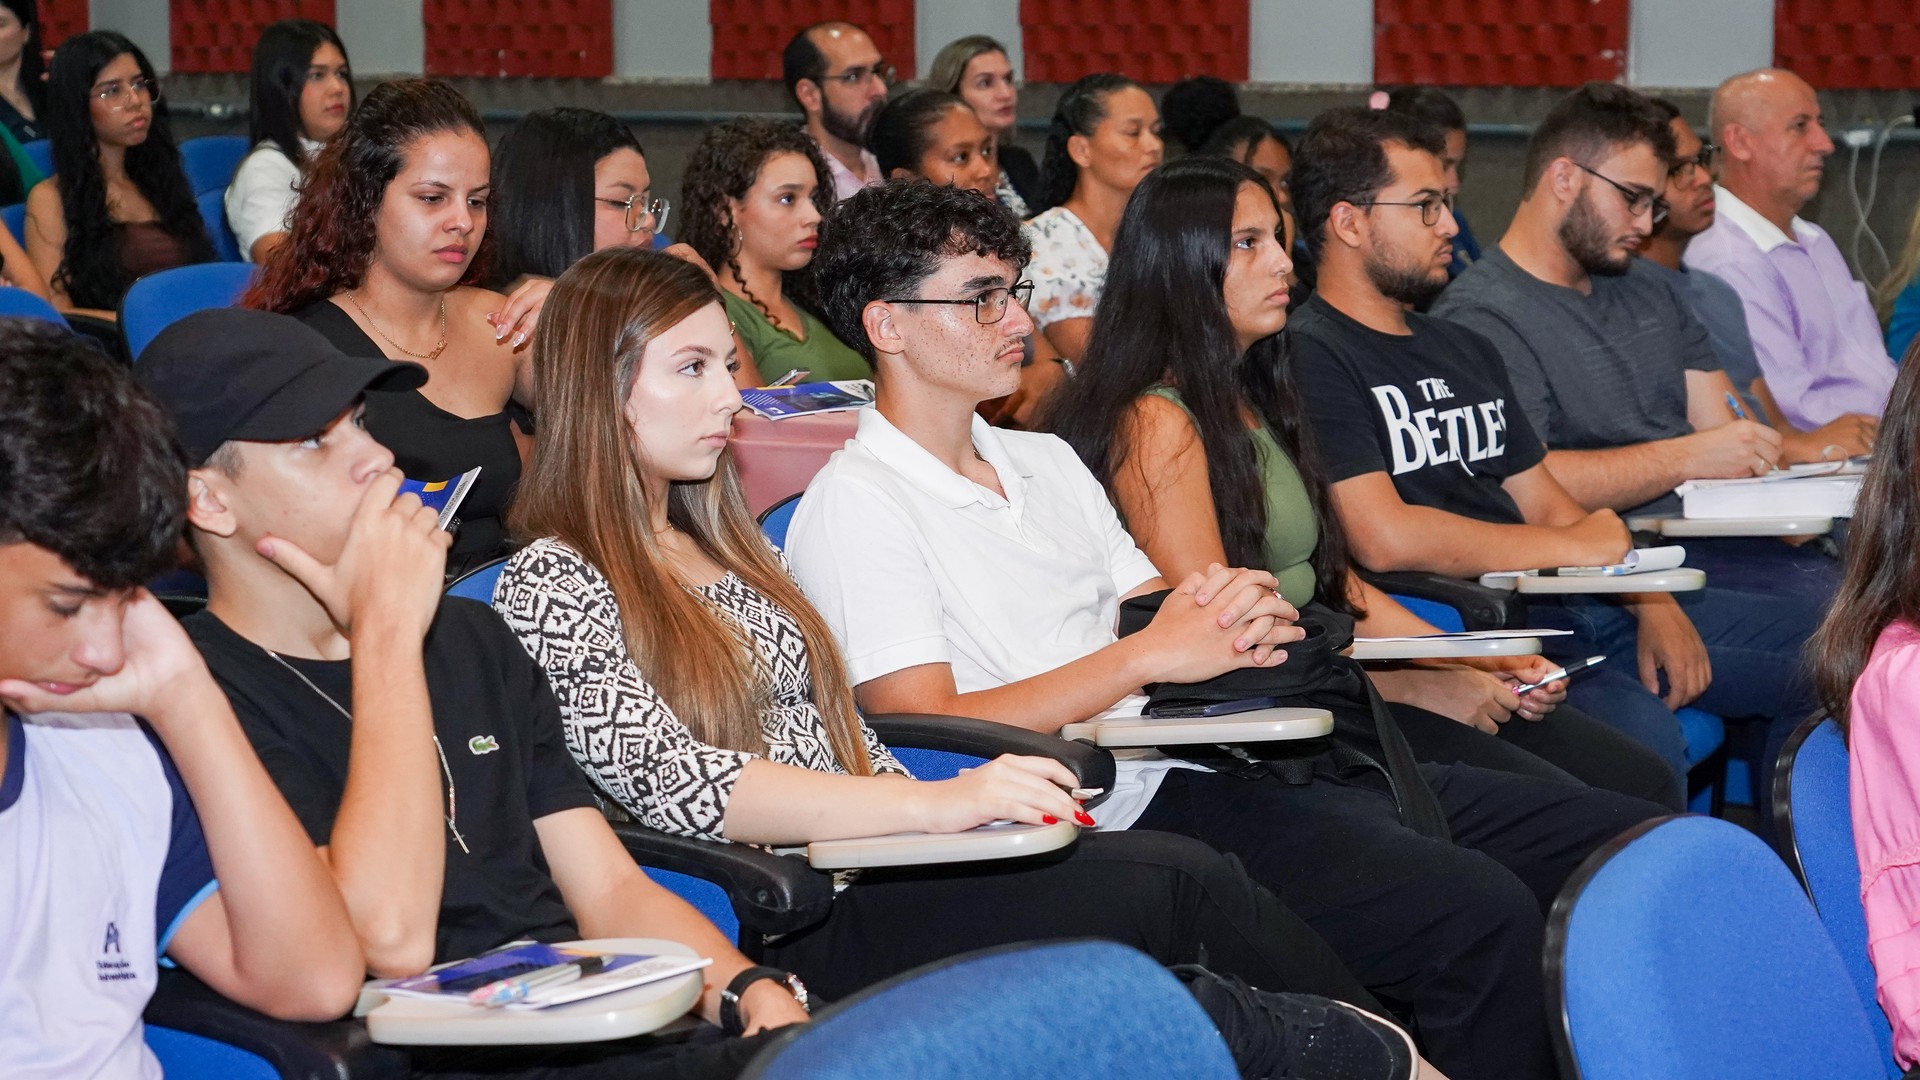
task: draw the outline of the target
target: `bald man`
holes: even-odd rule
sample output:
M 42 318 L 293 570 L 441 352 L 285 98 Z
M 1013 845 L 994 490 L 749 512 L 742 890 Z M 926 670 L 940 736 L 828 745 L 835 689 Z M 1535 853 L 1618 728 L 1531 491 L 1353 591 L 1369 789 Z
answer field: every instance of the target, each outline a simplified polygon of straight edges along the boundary
M 1824 230 L 1796 215 L 1818 192 L 1826 160 L 1835 147 L 1825 130 L 1814 88 L 1791 72 L 1767 68 L 1730 78 L 1715 91 L 1710 122 L 1722 162 L 1715 200 L 1717 221 L 1687 247 L 1685 264 L 1721 276 L 1739 293 L 1760 367 L 1781 415 L 1793 426 L 1808 432 L 1852 414 L 1880 416 L 1896 375 L 1866 290 L 1851 274 L 1836 244 Z M 1862 448 L 1836 442 L 1828 452 L 1835 456 Z
M 855 24 L 835 21 L 816 24 L 797 33 L 783 51 L 783 77 L 788 91 L 805 115 L 805 129 L 820 147 L 831 171 L 836 199 L 842 199 L 884 178 L 876 157 L 864 147 L 873 119 L 884 104 L 894 74 L 869 35 Z

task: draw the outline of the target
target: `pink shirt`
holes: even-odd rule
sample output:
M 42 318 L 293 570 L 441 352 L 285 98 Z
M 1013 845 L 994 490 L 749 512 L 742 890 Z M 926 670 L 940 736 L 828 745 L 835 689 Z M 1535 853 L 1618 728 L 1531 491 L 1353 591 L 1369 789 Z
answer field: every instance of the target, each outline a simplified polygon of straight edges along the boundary
M 1876 973 L 1877 997 L 1892 1026 L 1895 1057 L 1904 1069 L 1920 1060 L 1920 715 L 1913 706 L 1920 698 L 1920 627 L 1897 621 L 1880 634 L 1868 663 L 1852 692 L 1849 737 L 1851 815 L 1861 872 L 1869 951 Z

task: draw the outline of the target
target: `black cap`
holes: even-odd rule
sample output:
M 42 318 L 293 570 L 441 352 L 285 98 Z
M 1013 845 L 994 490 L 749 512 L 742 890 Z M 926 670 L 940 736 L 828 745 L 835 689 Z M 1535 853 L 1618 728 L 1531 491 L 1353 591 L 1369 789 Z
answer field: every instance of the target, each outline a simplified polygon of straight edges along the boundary
M 203 309 L 174 322 L 155 337 L 141 354 L 134 369 L 141 383 L 161 400 L 176 421 L 181 439 L 193 465 L 203 464 L 223 443 L 233 440 L 272 442 L 304 439 L 321 431 L 368 389 L 408 390 L 425 384 L 428 372 L 420 365 L 346 354 L 315 329 L 290 316 L 237 308 Z

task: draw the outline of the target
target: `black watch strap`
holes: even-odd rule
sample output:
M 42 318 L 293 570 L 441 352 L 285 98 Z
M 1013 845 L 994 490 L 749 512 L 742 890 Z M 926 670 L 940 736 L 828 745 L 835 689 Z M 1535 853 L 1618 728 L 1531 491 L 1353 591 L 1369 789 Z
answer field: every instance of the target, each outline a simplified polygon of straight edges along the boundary
M 804 1008 L 807 1004 L 804 991 L 796 989 L 799 981 L 788 972 L 768 966 L 760 965 L 743 969 L 720 994 L 720 1025 L 727 1034 L 737 1036 L 744 1033 L 745 1025 L 739 1009 L 740 996 L 754 983 L 763 980 L 773 980 L 779 982 L 794 995 Z

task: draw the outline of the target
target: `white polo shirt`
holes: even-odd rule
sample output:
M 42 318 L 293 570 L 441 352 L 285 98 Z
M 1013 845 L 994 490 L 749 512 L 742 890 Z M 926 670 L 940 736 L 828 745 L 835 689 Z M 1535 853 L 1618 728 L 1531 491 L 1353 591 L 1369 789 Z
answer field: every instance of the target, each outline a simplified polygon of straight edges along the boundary
M 1067 444 L 1052 435 L 998 430 L 973 417 L 973 446 L 997 474 L 1006 498 L 956 473 L 870 408 L 860 412 L 856 438 L 834 455 L 806 489 L 787 534 L 786 553 L 798 581 L 838 636 L 855 685 L 913 666 L 949 663 L 959 693 L 989 689 L 1052 671 L 1114 642 L 1119 599 L 1159 573 L 1125 531 L 1099 483 Z M 1115 790 L 1098 810 L 1102 828 L 1125 828 L 1138 819 L 1168 769 L 1192 766 L 1149 753 L 1121 760 Z M 1137 715 L 1146 700 L 1136 692 L 1113 704 L 1102 716 Z

